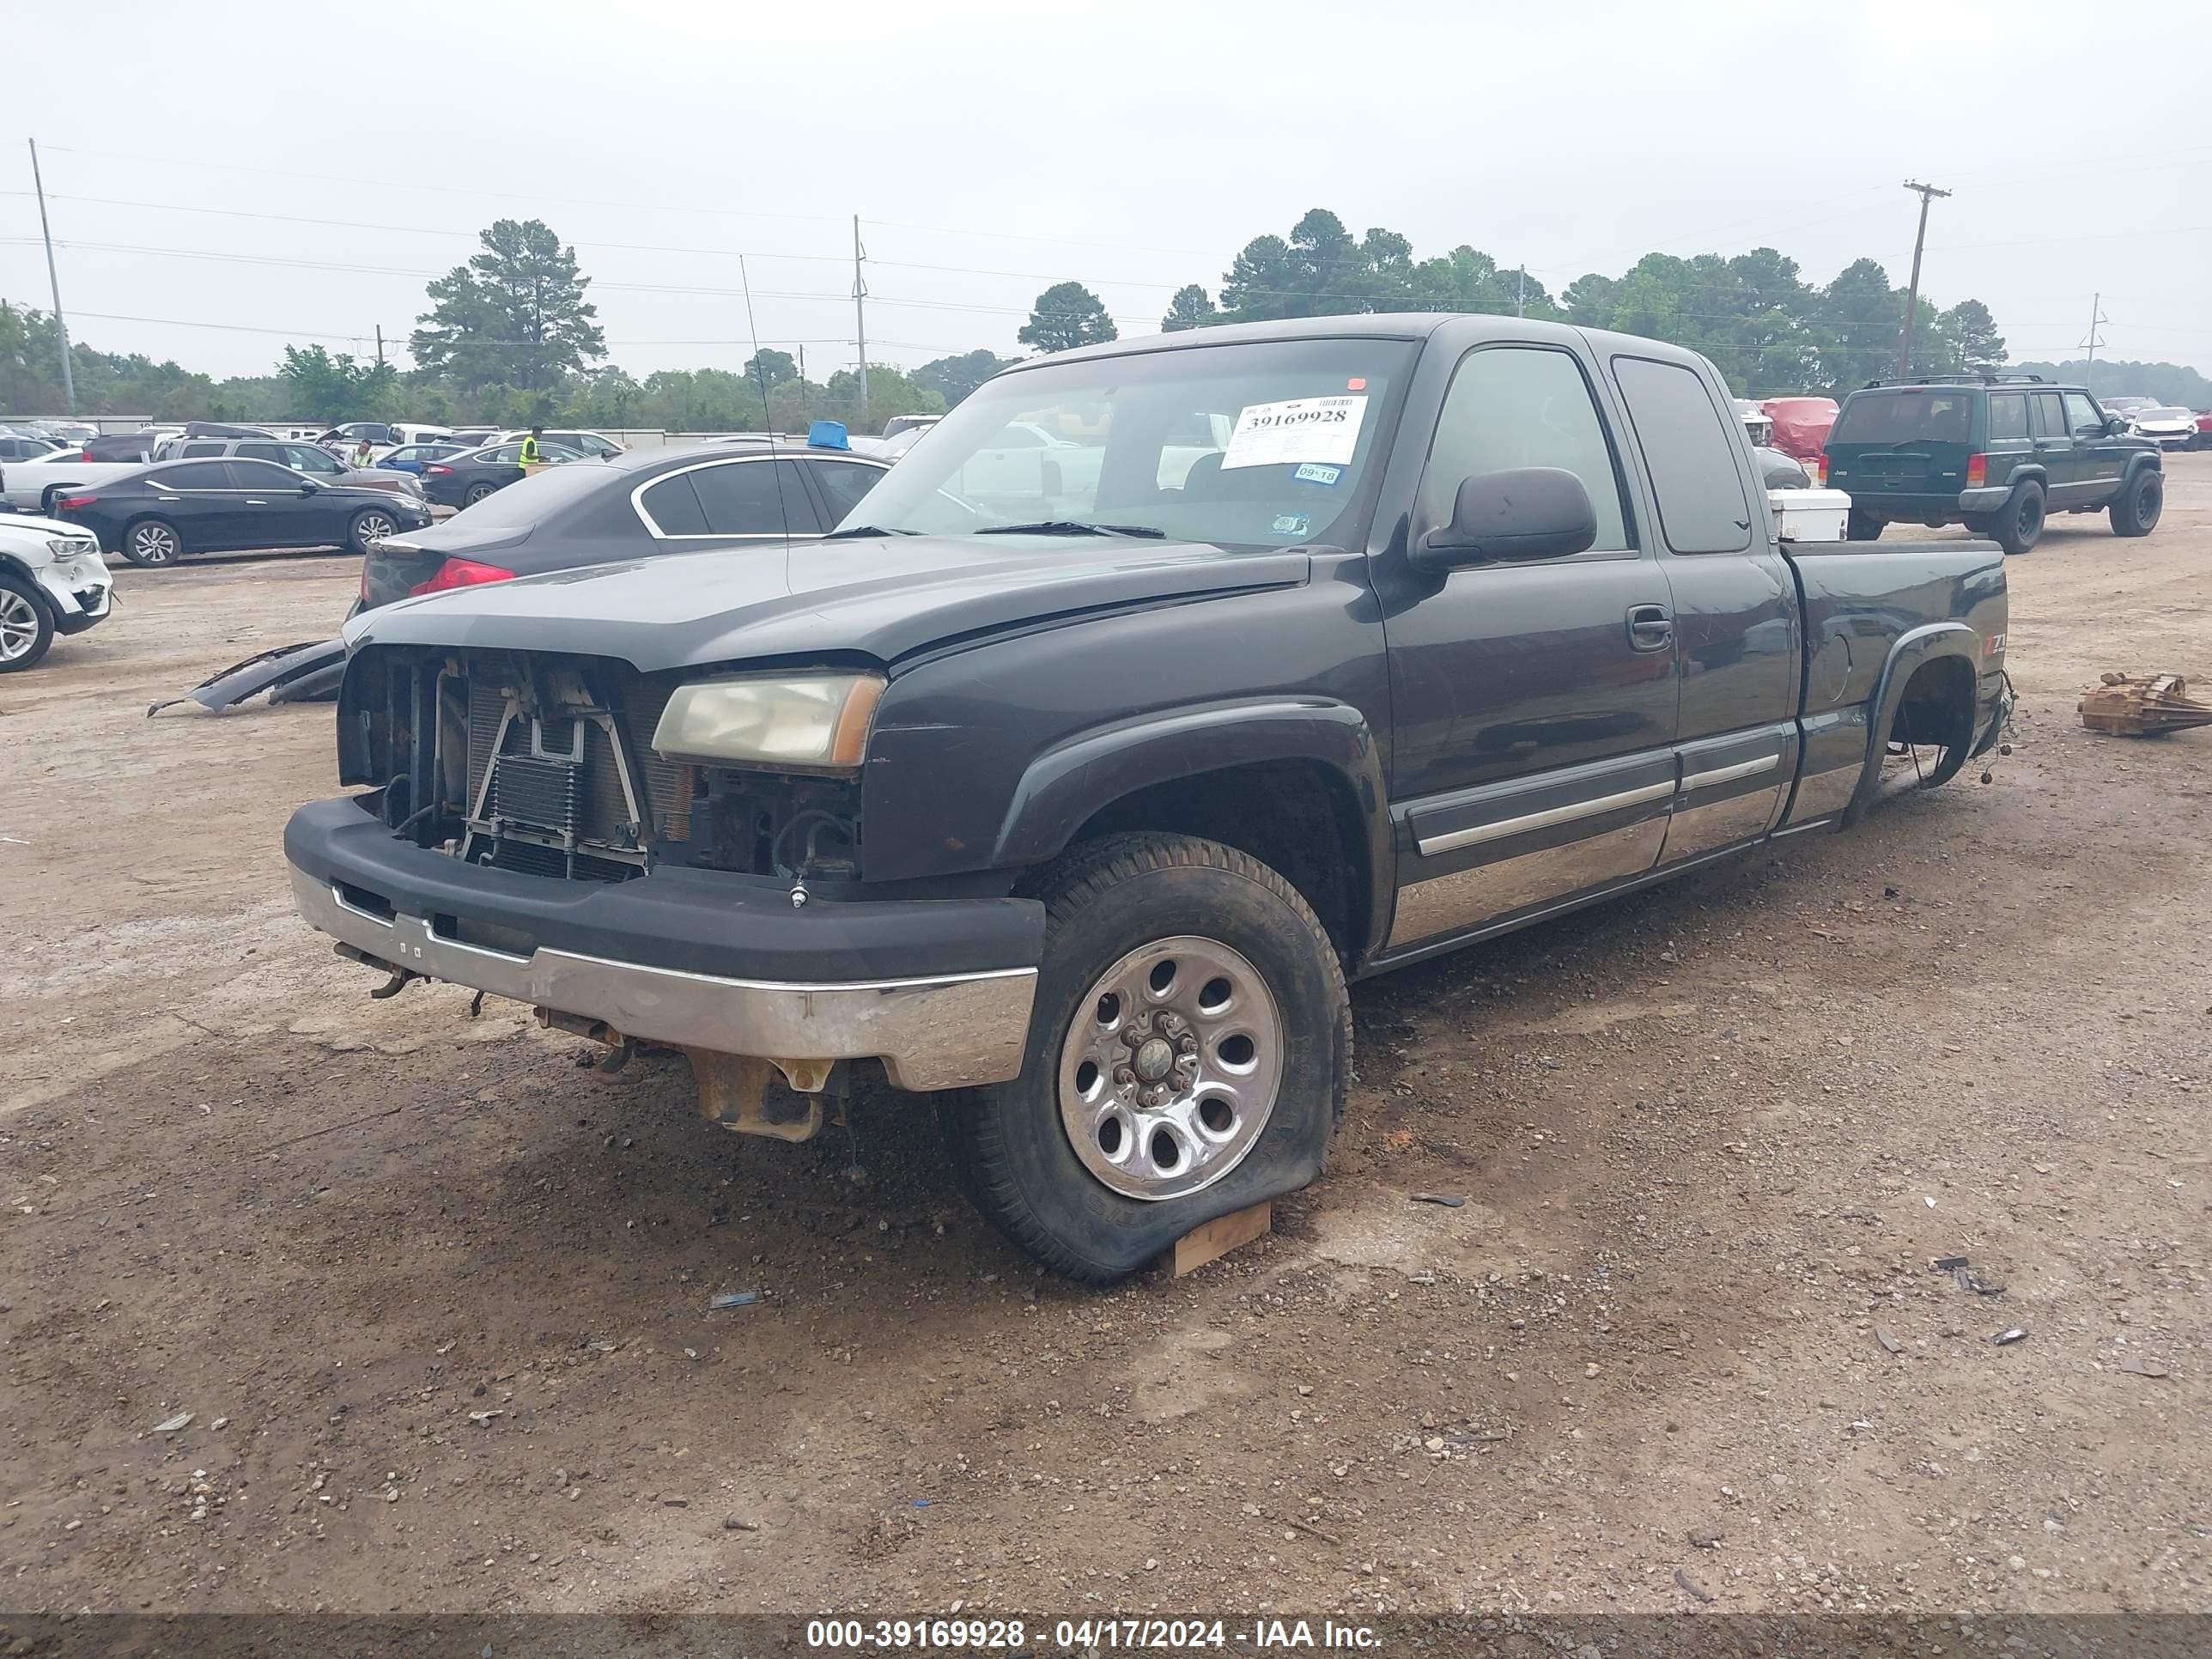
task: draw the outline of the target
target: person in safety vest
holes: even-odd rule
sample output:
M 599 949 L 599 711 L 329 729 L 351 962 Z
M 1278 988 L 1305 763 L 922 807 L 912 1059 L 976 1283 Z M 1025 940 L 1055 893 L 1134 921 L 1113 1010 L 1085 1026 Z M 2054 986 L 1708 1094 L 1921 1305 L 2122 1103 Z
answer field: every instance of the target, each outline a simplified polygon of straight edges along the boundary
M 533 426 L 529 434 L 521 442 L 519 457 L 520 464 L 526 467 L 540 464 L 544 459 L 541 445 L 543 427 Z

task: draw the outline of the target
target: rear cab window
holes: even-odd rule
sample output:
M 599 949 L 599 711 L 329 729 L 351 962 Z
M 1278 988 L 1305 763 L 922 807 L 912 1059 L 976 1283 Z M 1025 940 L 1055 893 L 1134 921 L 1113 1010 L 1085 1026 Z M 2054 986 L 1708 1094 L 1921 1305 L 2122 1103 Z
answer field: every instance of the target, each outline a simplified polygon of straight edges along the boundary
M 1722 413 L 1700 374 L 1684 364 L 1616 356 L 1612 365 L 1651 481 L 1662 536 L 1669 550 L 1677 554 L 1741 553 L 1752 546 L 1753 510 L 1746 493 L 1741 464 L 1745 450 L 1740 422 Z

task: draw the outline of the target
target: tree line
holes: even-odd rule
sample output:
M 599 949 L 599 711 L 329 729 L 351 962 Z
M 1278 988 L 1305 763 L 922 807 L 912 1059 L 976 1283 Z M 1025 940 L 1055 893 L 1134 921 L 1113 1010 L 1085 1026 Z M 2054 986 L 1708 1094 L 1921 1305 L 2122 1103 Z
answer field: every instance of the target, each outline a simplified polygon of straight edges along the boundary
M 270 374 L 218 380 L 137 354 L 115 356 L 73 342 L 70 356 L 80 411 L 173 420 L 283 418 L 323 422 L 403 417 L 438 424 L 553 424 L 685 431 L 793 429 L 822 417 L 872 432 L 892 415 L 946 410 L 1016 359 L 979 348 L 906 371 L 871 363 L 865 407 L 853 369 L 809 378 L 801 359 L 779 349 L 760 349 L 738 369 L 663 370 L 639 380 L 612 363 L 575 252 L 540 220 L 500 220 L 480 233 L 478 252 L 430 284 L 409 343 L 412 369 L 314 345 L 285 346 Z M 1169 332 L 1216 324 L 1351 313 L 1445 311 L 1526 315 L 1672 341 L 1711 357 L 1740 395 L 1843 392 L 1893 371 L 1906 297 L 1875 260 L 1856 259 L 1824 285 L 1807 282 L 1796 262 L 1765 246 L 1737 256 L 1648 254 L 1618 276 L 1586 272 L 1560 291 L 1469 245 L 1417 259 L 1408 238 L 1379 228 L 1355 238 L 1332 211 L 1313 209 L 1284 235 L 1263 234 L 1249 240 L 1212 289 L 1194 283 L 1175 290 L 1159 325 Z M 62 411 L 58 335 L 50 315 L 0 301 L 0 408 L 23 416 Z M 1987 307 L 1971 298 L 1942 309 L 1923 296 L 1915 318 L 1912 367 L 1918 372 L 1989 371 L 2006 365 L 2005 343 Z M 1101 298 L 1078 280 L 1045 289 L 1016 336 L 1022 345 L 1045 354 L 1116 338 L 1117 328 Z M 2099 364 L 2096 386 L 2206 406 L 2212 383 L 2193 368 L 2171 364 Z M 2079 379 L 2081 365 L 2027 365 L 2021 368 Z
M 1245 244 L 1213 292 L 1195 283 L 1176 290 L 1159 325 L 1169 331 L 1230 323 L 1352 313 L 1437 311 L 1522 315 L 1656 338 L 1687 346 L 1712 359 L 1740 396 L 1842 392 L 1893 372 L 1907 295 L 1874 259 L 1856 259 L 1823 286 L 1806 282 L 1796 262 L 1765 246 L 1731 258 L 1650 253 L 1617 276 L 1589 271 L 1555 295 L 1539 279 L 1468 245 L 1419 260 L 1405 235 L 1379 228 L 1355 238 L 1334 212 L 1313 209 L 1285 235 L 1262 234 Z M 1985 372 L 2005 365 L 2005 343 L 1986 305 L 1970 298 L 1942 310 L 1923 296 L 1917 307 L 1911 366 L 1917 373 Z M 1020 338 L 1049 351 L 1115 337 L 1115 326 L 1097 296 L 1077 283 L 1061 283 L 1042 294 Z

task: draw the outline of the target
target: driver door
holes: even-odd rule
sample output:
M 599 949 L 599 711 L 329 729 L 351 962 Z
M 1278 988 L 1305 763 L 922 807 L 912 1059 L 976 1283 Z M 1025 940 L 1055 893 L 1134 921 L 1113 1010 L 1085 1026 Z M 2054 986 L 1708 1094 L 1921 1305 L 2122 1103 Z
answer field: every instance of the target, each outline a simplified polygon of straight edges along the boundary
M 1655 866 L 1664 839 L 1674 779 L 1680 684 L 1669 580 L 1634 511 L 1617 424 L 1598 398 L 1595 367 L 1563 346 L 1504 341 L 1472 349 L 1455 369 L 1417 497 L 1413 534 L 1449 521 L 1460 482 L 1474 474 L 1530 466 L 1562 467 L 1580 477 L 1597 511 L 1598 537 L 1585 552 L 1531 562 L 1498 562 L 1430 574 L 1395 561 L 1376 571 L 1384 600 L 1394 708 L 1393 817 L 1398 826 L 1400 889 L 1389 950 L 1413 950 Z
M 2065 505 L 2100 504 L 2118 493 L 2129 450 L 2120 437 L 2106 430 L 2106 416 L 2088 393 L 2067 390 L 2063 393 L 2067 421 L 2072 437 L 2078 487 Z

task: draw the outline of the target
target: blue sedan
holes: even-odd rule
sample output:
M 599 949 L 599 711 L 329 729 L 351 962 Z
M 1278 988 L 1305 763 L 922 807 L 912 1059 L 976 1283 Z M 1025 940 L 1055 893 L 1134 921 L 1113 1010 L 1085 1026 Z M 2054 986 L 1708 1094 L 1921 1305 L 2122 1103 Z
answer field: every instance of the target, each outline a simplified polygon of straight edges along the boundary
M 375 463 L 376 466 L 408 472 L 420 477 L 428 464 L 450 455 L 463 453 L 466 447 L 450 443 L 431 442 L 402 446 L 394 449 Z

